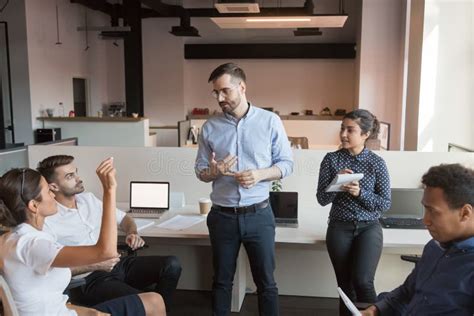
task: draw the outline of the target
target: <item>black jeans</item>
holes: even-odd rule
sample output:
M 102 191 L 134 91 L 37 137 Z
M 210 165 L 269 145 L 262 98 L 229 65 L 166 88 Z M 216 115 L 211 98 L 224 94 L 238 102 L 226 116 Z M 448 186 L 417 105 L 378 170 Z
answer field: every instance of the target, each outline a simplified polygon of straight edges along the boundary
M 381 255 L 383 244 L 383 235 L 381 226 L 378 221 L 362 222 L 346 222 L 330 220 L 327 231 L 326 238 L 327 249 L 336 275 L 338 286 L 342 288 L 349 298 L 354 301 L 361 302 L 372 303 L 376 302 L 376 294 L 374 286 L 374 279 L 377 266 Z M 351 315 L 340 299 L 340 315 Z
M 212 247 L 214 275 L 213 280 L 213 315 L 229 315 L 230 311 L 233 281 L 236 268 L 236 262 L 241 244 L 245 247 L 248 257 L 254 282 L 257 286 L 259 314 L 271 316 L 278 315 L 278 289 L 273 275 L 275 268 L 275 222 L 272 210 L 269 203 L 265 208 L 257 209 L 255 213 L 237 214 L 231 214 L 220 211 L 213 207 L 207 218 L 207 223 Z
M 181 266 L 177 258 L 173 256 L 129 256 L 121 258 L 119 263 L 115 266 L 111 272 L 99 271 L 95 271 L 86 277 L 86 284 L 78 288 L 72 289 L 70 292 L 71 301 L 76 304 L 88 306 L 93 306 L 108 300 L 132 294 L 137 294 L 147 291 L 154 291 L 159 293 L 163 297 L 167 311 L 171 305 L 171 300 L 177 285 L 181 272 Z

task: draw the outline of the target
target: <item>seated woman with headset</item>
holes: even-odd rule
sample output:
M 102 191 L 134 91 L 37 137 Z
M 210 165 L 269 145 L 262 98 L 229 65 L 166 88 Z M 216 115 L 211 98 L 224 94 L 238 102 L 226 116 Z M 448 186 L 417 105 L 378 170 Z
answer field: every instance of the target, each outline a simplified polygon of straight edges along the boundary
M 101 163 L 96 171 L 103 188 L 103 211 L 100 235 L 96 245 L 71 247 L 58 244 L 52 237 L 42 231 L 45 217 L 55 214 L 57 210 L 54 194 L 50 191 L 47 182 L 37 171 L 30 169 L 11 169 L 0 178 L 0 224 L 13 229 L 0 237 L 0 271 L 10 287 L 15 303 L 20 315 L 104 315 L 103 313 L 115 315 L 165 315 L 165 305 L 160 295 L 152 292 L 126 296 L 102 303 L 92 308 L 88 308 L 67 304 L 68 297 L 63 293 L 71 278 L 70 267 L 92 264 L 117 257 L 117 228 L 115 214 L 116 181 L 113 159 L 109 158 Z

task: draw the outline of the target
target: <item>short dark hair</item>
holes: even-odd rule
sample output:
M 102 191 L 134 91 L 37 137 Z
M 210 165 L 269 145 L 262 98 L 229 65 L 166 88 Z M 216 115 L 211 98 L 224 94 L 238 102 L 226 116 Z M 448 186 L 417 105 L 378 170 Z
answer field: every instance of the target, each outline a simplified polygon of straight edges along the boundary
M 41 180 L 41 174 L 35 170 L 27 168 L 18 169 L 18 168 L 6 172 L 0 179 L 0 224 L 6 227 L 14 227 L 27 221 L 27 209 L 29 201 L 34 200 L 42 202 L 40 182 Z
M 55 181 L 55 172 L 56 168 L 72 163 L 74 161 L 74 157 L 67 155 L 54 155 L 56 156 L 51 156 L 45 159 L 38 163 L 37 169 L 45 178 L 48 183 L 51 183 Z
M 353 120 L 358 124 L 361 129 L 363 134 L 370 132 L 368 139 L 376 139 L 379 133 L 380 127 L 380 123 L 376 117 L 372 113 L 367 110 L 363 109 L 357 109 L 346 114 L 343 119 L 349 119 Z
M 208 82 L 212 82 L 219 78 L 220 77 L 225 74 L 229 74 L 233 79 L 238 79 L 244 82 L 246 82 L 246 75 L 244 71 L 237 65 L 233 63 L 226 63 L 219 66 L 215 69 L 212 72 L 208 80 Z
M 422 182 L 425 186 L 430 187 L 440 188 L 443 190 L 448 206 L 452 209 L 457 209 L 462 207 L 463 205 L 468 204 L 474 206 L 474 170 L 463 166 L 460 164 L 440 164 L 442 165 L 432 167 L 422 176 Z

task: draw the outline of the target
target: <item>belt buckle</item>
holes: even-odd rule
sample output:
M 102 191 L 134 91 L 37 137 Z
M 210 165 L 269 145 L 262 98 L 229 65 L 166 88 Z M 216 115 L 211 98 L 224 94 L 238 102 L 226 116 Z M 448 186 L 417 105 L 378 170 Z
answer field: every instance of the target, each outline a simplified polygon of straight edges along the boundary
M 233 207 L 234 213 L 235 214 L 239 214 L 238 209 L 238 207 Z

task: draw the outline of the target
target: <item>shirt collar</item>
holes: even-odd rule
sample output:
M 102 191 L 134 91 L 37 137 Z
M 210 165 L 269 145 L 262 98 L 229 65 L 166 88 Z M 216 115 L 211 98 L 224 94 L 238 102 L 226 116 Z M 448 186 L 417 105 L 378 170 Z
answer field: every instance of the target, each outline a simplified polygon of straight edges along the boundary
M 247 117 L 251 117 L 253 114 L 255 110 L 253 105 L 249 102 L 248 101 L 249 108 L 248 106 L 247 112 L 241 117 L 243 118 L 238 119 L 233 116 L 229 114 L 224 112 L 224 115 L 225 117 L 233 122 L 238 122 L 238 121 L 246 119 Z
M 346 149 L 342 149 L 342 151 L 346 156 L 351 157 L 359 161 L 364 160 L 369 155 L 369 151 L 365 146 L 364 149 L 358 154 L 354 156 Z
M 469 250 L 473 249 L 474 251 L 474 236 L 473 236 L 466 239 L 459 241 L 454 241 L 445 243 L 441 243 L 437 241 L 436 242 L 440 247 L 446 250 L 451 249 L 465 250 Z

